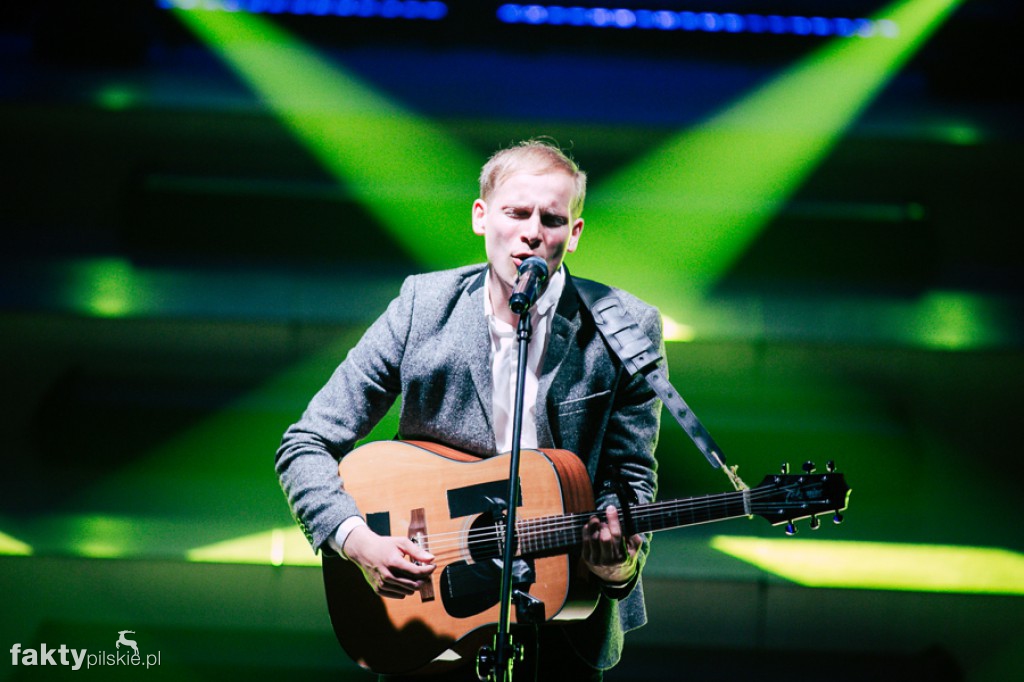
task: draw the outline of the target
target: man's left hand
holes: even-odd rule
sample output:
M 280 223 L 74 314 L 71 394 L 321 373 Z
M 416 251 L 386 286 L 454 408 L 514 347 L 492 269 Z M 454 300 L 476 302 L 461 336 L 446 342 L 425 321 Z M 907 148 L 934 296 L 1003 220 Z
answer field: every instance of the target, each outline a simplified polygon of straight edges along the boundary
M 592 516 L 583 529 L 583 544 L 582 557 L 590 571 L 603 581 L 613 585 L 623 585 L 632 579 L 638 568 L 638 553 L 644 539 L 640 534 L 625 539 L 617 508 L 610 505 L 605 510 L 606 521 L 602 521 L 598 516 Z

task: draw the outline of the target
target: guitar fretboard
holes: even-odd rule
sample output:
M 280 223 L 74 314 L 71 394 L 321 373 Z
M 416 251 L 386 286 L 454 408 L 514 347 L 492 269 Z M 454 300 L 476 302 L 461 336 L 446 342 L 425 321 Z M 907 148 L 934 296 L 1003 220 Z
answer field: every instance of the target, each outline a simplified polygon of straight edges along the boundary
M 672 529 L 746 516 L 743 492 L 730 492 L 664 502 L 630 505 L 631 521 L 636 532 L 643 533 Z M 582 529 L 592 516 L 604 517 L 602 512 L 544 517 L 520 521 L 517 525 L 521 554 L 531 555 L 562 552 L 581 544 Z M 621 511 L 620 520 L 624 521 Z

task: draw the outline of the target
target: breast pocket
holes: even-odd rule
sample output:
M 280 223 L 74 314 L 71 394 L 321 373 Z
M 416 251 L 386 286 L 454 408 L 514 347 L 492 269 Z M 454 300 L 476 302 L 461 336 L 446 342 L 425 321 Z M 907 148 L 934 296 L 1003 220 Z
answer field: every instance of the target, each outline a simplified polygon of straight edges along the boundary
M 556 404 L 556 418 L 551 426 L 557 447 L 565 448 L 575 453 L 586 461 L 595 442 L 600 442 L 603 432 L 612 395 L 612 390 L 604 390 L 580 396 L 570 396 Z
M 600 409 L 611 392 L 609 389 L 579 397 L 571 397 L 557 404 L 557 413 L 559 417 L 565 417 L 573 415 L 585 414 L 596 409 Z

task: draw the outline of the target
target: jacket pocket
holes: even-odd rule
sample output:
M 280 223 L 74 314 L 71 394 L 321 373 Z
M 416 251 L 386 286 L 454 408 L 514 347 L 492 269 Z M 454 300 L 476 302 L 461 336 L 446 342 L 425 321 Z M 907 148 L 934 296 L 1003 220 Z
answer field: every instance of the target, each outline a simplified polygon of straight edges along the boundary
M 560 417 L 576 414 L 585 413 L 594 407 L 598 399 L 609 395 L 611 393 L 610 389 L 586 395 L 581 397 L 569 398 L 557 404 L 557 412 Z

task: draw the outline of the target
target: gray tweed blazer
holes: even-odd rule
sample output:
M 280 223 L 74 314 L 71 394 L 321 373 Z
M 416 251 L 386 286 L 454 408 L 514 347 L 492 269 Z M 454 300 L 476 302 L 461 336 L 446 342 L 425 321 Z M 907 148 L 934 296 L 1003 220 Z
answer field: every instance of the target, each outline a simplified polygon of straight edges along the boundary
M 312 400 L 300 420 L 286 431 L 276 457 L 276 469 L 295 518 L 315 550 L 332 552 L 326 540 L 346 518 L 360 513 L 353 500 L 340 489 L 336 463 L 381 419 L 399 395 L 402 399 L 398 438 L 439 442 L 484 457 L 497 454 L 491 413 L 492 393 L 489 331 L 483 311 L 485 264 L 409 277 L 383 315 L 370 328 Z M 570 276 L 556 310 L 539 384 L 536 413 L 539 447 L 569 449 L 582 459 L 594 484 L 599 509 L 616 500 L 604 488 L 604 473 L 612 466 L 631 483 L 641 502 L 653 501 L 656 488 L 655 459 L 661 404 L 641 376 L 630 377 L 604 343 Z M 610 668 L 620 659 L 623 633 L 647 622 L 640 578 L 624 588 L 603 590 L 597 610 L 586 620 L 563 626 L 580 655 L 597 668 Z M 615 290 L 624 306 L 656 344 L 662 345 L 660 317 L 656 309 L 625 292 Z M 649 548 L 646 542 L 641 555 L 641 570 Z

